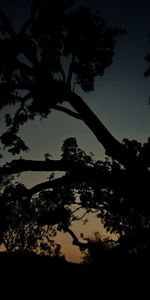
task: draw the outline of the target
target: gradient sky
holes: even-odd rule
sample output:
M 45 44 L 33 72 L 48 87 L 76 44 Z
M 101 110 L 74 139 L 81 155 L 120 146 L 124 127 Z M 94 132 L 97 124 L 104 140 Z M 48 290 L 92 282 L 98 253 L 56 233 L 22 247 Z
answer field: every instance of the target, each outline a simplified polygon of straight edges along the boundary
M 144 78 L 144 72 L 148 65 L 144 59 L 145 54 L 150 50 L 150 44 L 148 41 L 148 34 L 150 31 L 150 0 L 133 1 L 129 0 L 103 0 L 99 1 L 89 0 L 75 0 L 76 5 L 82 4 L 88 6 L 93 10 L 100 10 L 102 16 L 108 25 L 127 29 L 128 33 L 118 40 L 114 62 L 107 70 L 103 77 L 96 80 L 95 91 L 87 95 L 82 93 L 82 96 L 104 124 L 116 138 L 122 141 L 123 138 L 135 139 L 145 143 L 150 135 L 150 108 L 148 105 L 148 101 L 150 94 L 150 78 Z M 79 146 L 88 152 L 93 152 L 96 159 L 104 159 L 104 150 L 90 131 L 80 120 L 74 120 L 70 117 L 59 112 L 53 112 L 47 120 L 30 122 L 21 129 L 21 133 L 25 138 L 26 143 L 30 146 L 31 151 L 23 157 L 30 159 L 42 159 L 45 153 L 52 153 L 54 159 L 60 158 L 60 150 L 63 140 L 73 136 L 77 139 Z M 17 28 L 29 13 L 29 6 L 30 0 L 18 1 L 6 0 L 1 2 L 1 6 L 9 16 L 13 16 L 14 23 Z M 29 186 L 31 186 L 45 178 L 40 174 L 34 175 L 29 173 L 22 176 L 24 182 Z M 71 251 L 65 240 L 65 244 L 69 252 Z M 88 227 L 87 232 L 92 228 L 94 223 L 92 223 L 92 227 Z M 77 251 L 72 257 L 79 254 Z M 3 127 L 2 119 L 0 126 Z

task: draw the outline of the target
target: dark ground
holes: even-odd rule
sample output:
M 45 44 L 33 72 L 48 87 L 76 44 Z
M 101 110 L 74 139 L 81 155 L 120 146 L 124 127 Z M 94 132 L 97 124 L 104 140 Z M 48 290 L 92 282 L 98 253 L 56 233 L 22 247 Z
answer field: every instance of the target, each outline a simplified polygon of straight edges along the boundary
M 21 299 L 34 299 L 38 298 L 45 299 L 45 297 L 49 299 L 55 299 L 59 298 L 64 299 L 72 299 L 84 297 L 84 299 L 89 297 L 93 299 L 97 298 L 100 299 L 103 294 L 102 299 L 112 298 L 115 299 L 124 299 L 125 295 L 129 299 L 135 299 L 135 294 L 137 294 L 142 300 L 149 299 L 150 273 L 150 264 L 148 258 L 144 257 L 136 259 L 122 258 L 115 259 L 96 265 L 84 265 L 71 263 L 52 259 L 48 257 L 32 255 L 32 254 L 11 254 L 0 253 L 0 278 L 1 292 L 4 291 L 5 299 L 8 296 L 14 299 L 18 297 Z

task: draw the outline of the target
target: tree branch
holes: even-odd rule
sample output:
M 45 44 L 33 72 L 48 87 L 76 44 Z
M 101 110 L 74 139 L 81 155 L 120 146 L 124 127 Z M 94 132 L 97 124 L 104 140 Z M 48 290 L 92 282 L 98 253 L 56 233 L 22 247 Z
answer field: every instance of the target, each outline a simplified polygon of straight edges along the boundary
M 14 160 L 9 163 L 7 163 L 7 165 L 0 168 L 0 174 L 3 175 L 15 174 L 24 172 L 29 171 L 38 171 L 36 172 L 43 171 L 43 172 L 50 171 L 68 171 L 72 169 L 73 168 L 77 167 L 77 163 L 76 165 L 75 163 L 62 160 L 49 160 L 43 161 L 27 160 L 21 159 L 19 160 Z
M 75 234 L 70 228 L 66 227 L 64 228 L 65 232 L 68 232 L 71 236 L 73 240 L 73 245 L 79 246 L 78 247 L 82 250 L 84 250 L 88 248 L 89 247 L 89 243 L 87 242 L 88 243 L 80 242 L 79 240 Z
M 28 171 L 35 171 L 37 172 L 42 171 L 44 172 L 49 171 L 47 172 L 54 171 L 73 171 L 75 174 L 75 171 L 78 175 L 80 171 L 82 175 L 85 173 L 85 176 L 89 175 L 94 176 L 94 173 L 97 177 L 98 173 L 100 176 L 100 170 L 99 168 L 95 168 L 91 166 L 85 166 L 78 162 L 69 161 L 63 160 L 51 160 L 49 159 L 44 161 L 28 160 L 20 159 L 18 160 L 14 160 L 0 168 L 0 174 L 3 175 L 7 175 L 20 173 Z M 102 175 L 105 177 L 106 173 Z
M 92 111 L 79 95 L 75 94 L 75 93 L 70 91 L 70 97 L 68 93 L 68 101 L 80 116 L 80 117 L 83 121 L 90 129 L 104 148 L 105 150 L 106 155 L 107 155 L 115 159 L 123 165 L 126 166 L 131 162 L 133 163 L 133 160 L 135 160 L 135 157 L 131 156 L 129 151 L 116 139 L 113 136 L 98 118 Z
M 78 113 L 75 112 L 65 107 L 58 105 L 54 105 L 56 106 L 52 106 L 51 108 L 56 110 L 61 111 L 77 119 L 80 119 L 81 121 L 81 119 Z
M 111 180 L 109 172 L 105 172 L 100 170 L 102 169 L 97 169 L 93 167 L 83 166 L 79 163 L 60 160 L 35 161 L 29 160 L 25 160 L 21 159 L 19 160 L 15 160 L 11 162 L 0 168 L 0 175 L 2 176 L 6 175 L 15 174 L 27 171 L 49 171 L 47 172 L 54 171 L 72 171 L 66 175 L 62 176 L 62 177 L 47 181 L 36 185 L 29 190 L 29 194 L 30 196 L 43 190 L 53 188 L 60 185 L 79 184 L 85 181 L 87 182 L 89 181 L 90 183 L 94 182 L 92 181 L 97 182 L 101 181 L 101 183 L 105 182 L 109 182 Z
M 88 210 L 86 210 L 82 215 L 81 217 L 77 218 L 75 218 L 77 219 L 73 221 L 79 221 L 83 219 L 88 212 Z
M 68 184 L 70 179 L 69 176 L 65 176 L 66 175 L 62 176 L 62 177 L 47 181 L 36 185 L 29 189 L 28 188 L 28 192 L 30 196 L 30 197 L 37 193 L 42 191 L 48 189 L 52 188 L 57 187 L 63 184 L 64 185 Z
M 83 207 L 81 206 L 77 207 L 73 212 L 72 210 L 72 214 L 74 214 Z M 76 204 L 75 202 L 74 204 Z M 78 204 L 79 206 L 79 203 Z
M 71 236 L 73 240 L 73 245 L 75 245 L 79 247 L 81 251 L 88 249 L 93 248 L 94 245 L 97 245 L 93 242 L 91 241 L 85 242 L 87 243 L 83 242 L 79 241 L 79 240 L 75 234 L 69 227 L 64 227 L 66 228 L 63 228 L 65 232 L 68 232 Z M 108 243 L 112 242 L 115 245 L 111 248 L 107 250 L 109 251 L 113 251 L 112 250 L 114 246 L 115 251 L 118 244 L 118 241 L 117 241 L 110 239 L 109 238 Z
M 59 58 L 59 62 L 60 70 L 62 77 L 64 83 L 65 81 L 65 73 L 60 60 Z
M 27 101 L 32 97 L 32 93 L 30 92 L 24 96 L 21 101 L 21 108 L 23 108 L 26 101 Z
M 71 83 L 73 71 L 74 58 L 75 59 L 73 55 L 72 57 L 72 61 L 71 61 L 69 69 L 67 79 L 67 83 L 66 81 L 67 85 L 67 86 L 71 88 Z

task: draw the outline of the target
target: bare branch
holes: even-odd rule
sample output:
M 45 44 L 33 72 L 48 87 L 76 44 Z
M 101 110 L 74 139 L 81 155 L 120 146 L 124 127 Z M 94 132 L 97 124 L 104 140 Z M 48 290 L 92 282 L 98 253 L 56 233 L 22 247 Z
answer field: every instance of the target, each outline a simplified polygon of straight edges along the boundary
M 72 57 L 72 61 L 71 61 L 68 73 L 67 80 L 67 86 L 70 87 L 71 87 L 71 83 L 73 71 L 74 58 L 75 59 L 73 55 Z
M 72 210 L 72 214 L 76 213 L 76 212 L 82 208 L 82 206 L 77 207 L 73 212 Z
M 57 187 L 63 184 L 64 186 L 64 184 L 68 184 L 69 180 L 69 176 L 65 176 L 65 175 L 59 178 L 55 178 L 57 179 L 47 181 L 36 185 L 29 189 L 28 190 L 29 195 L 32 196 L 35 194 L 44 190 L 52 188 Z
M 116 139 L 114 137 L 93 112 L 80 96 L 75 93 L 70 91 L 70 97 L 68 91 L 68 101 L 80 116 L 83 121 L 93 133 L 101 144 L 102 144 L 105 150 L 106 155 L 108 155 L 114 159 L 115 159 L 123 165 L 126 166 L 131 162 L 133 163 L 133 161 L 137 159 L 136 158 L 132 156 L 132 158 L 130 152 Z M 136 160 L 135 163 L 136 165 Z
M 83 219 L 88 212 L 88 210 L 86 210 L 84 214 L 80 217 L 73 221 L 78 221 Z
M 84 166 L 77 162 L 66 161 L 62 160 L 53 160 L 39 161 L 25 160 L 21 159 L 19 160 L 14 160 L 0 168 L 0 174 L 1 176 L 13 174 L 16 174 L 27 171 L 42 171 L 46 172 L 55 171 L 67 171 L 68 173 L 60 178 L 58 178 L 39 184 L 38 184 L 31 189 L 30 192 L 32 194 L 40 192 L 42 190 L 52 188 L 59 185 L 72 185 L 75 189 L 75 186 L 84 182 L 91 184 L 91 185 L 96 182 L 101 182 L 101 185 L 107 181 L 107 183 L 111 182 L 111 175 L 109 171 L 105 172 L 103 170 L 89 166 Z
M 27 101 L 32 97 L 32 93 L 30 91 L 28 94 L 23 97 L 21 101 L 22 105 L 22 108 L 26 101 Z
M 77 119 L 80 119 L 81 121 L 81 119 L 79 114 L 65 107 L 58 105 L 56 105 L 50 108 L 60 111 L 61 111 Z
M 71 171 L 79 177 L 78 174 L 82 175 L 83 174 L 86 179 L 89 175 L 92 179 L 92 176 L 99 176 L 100 179 L 101 173 L 100 169 L 95 169 L 94 167 L 90 166 L 83 166 L 81 163 L 77 162 L 62 160 L 51 160 L 49 159 L 44 161 L 30 160 L 20 159 L 18 160 L 14 160 L 0 168 L 0 174 L 3 175 L 15 174 L 24 172 L 29 171 L 35 171 L 37 172 L 42 171 L 44 172 L 49 171 L 47 172 L 54 171 Z M 102 173 L 103 177 L 108 176 L 109 176 L 109 173 L 105 173 L 105 175 L 104 172 Z
M 66 227 L 64 228 L 65 232 L 68 232 L 71 236 L 73 240 L 73 245 L 79 246 L 78 247 L 82 250 L 87 249 L 89 247 L 89 243 L 88 242 L 86 243 L 79 241 L 79 240 L 75 234 L 70 228 Z
M 20 159 L 18 160 L 14 160 L 6 165 L 0 168 L 0 174 L 3 175 L 15 174 L 24 172 L 29 171 L 42 171 L 44 172 L 49 171 L 47 172 L 54 171 L 68 171 L 78 167 L 79 165 L 79 164 L 67 161 L 67 162 L 63 160 L 51 160 L 49 159 L 45 161 L 41 161 L 29 160 Z
M 60 60 L 59 58 L 59 64 L 60 70 L 62 77 L 64 83 L 65 81 L 65 73 Z

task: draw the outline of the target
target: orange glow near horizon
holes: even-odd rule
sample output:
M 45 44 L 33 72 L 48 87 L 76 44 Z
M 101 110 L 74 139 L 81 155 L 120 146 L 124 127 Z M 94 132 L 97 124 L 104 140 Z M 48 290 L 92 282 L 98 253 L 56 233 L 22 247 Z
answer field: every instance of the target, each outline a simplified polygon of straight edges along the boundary
M 93 215 L 91 213 L 89 217 L 89 222 L 85 225 L 84 225 L 80 222 L 74 222 L 74 223 L 71 228 L 72 230 L 76 235 L 79 239 L 81 241 L 85 242 L 80 236 L 81 233 L 83 233 L 85 237 L 93 237 L 95 232 L 99 232 L 101 238 L 110 237 L 110 234 L 106 232 L 106 231 L 99 219 L 95 219 L 97 218 Z M 61 244 L 62 248 L 61 249 L 67 260 L 73 262 L 78 263 L 82 262 L 82 259 L 83 255 L 78 247 L 72 244 L 72 238 L 68 233 L 64 233 L 58 232 L 56 239 L 57 242 Z M 112 233 L 111 238 L 115 240 L 117 237 L 114 233 L 113 235 Z

